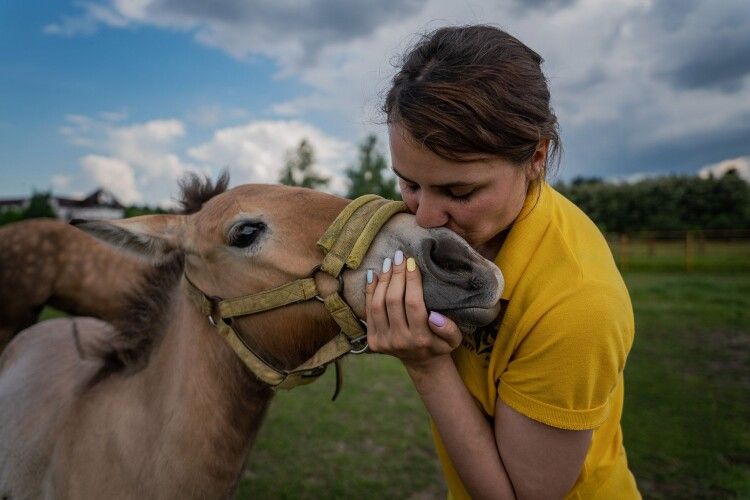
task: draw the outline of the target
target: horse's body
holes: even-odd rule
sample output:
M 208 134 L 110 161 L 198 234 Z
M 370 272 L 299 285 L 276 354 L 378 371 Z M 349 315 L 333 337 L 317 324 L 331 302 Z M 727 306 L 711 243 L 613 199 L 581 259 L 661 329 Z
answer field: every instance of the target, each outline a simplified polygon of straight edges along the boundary
M 227 498 L 234 490 L 273 390 L 250 373 L 187 296 L 179 283 L 183 273 L 209 295 L 233 297 L 264 290 L 304 275 L 322 258 L 314 243 L 347 201 L 307 190 L 265 186 L 242 186 L 215 197 L 194 215 L 145 217 L 96 225 L 95 232 L 132 249 L 149 255 L 161 264 L 145 280 L 139 297 L 131 306 L 140 313 L 117 331 L 104 322 L 86 318 L 58 319 L 40 323 L 18 335 L 0 358 L 0 497 L 14 498 Z M 360 270 L 344 272 L 345 298 L 359 318 L 364 316 L 364 274 L 367 268 L 375 268 L 398 248 L 416 257 L 423 275 L 427 305 L 444 304 L 466 325 L 487 323 L 497 314 L 501 278 L 493 264 L 480 258 L 452 232 L 420 229 L 409 214 L 392 217 L 375 239 Z M 299 365 L 336 333 L 337 327 L 320 303 L 308 301 L 234 321 L 245 342 L 264 357 L 288 368 Z M 251 245 L 240 247 L 234 236 L 239 223 L 242 235 L 250 233 L 248 223 L 263 229 Z M 464 275 L 456 280 L 439 267 L 442 260 L 464 263 Z M 323 294 L 338 286 L 332 278 L 319 286 Z
M 47 304 L 73 315 L 91 316 L 111 321 L 121 316 L 127 301 L 127 292 L 138 285 L 145 270 L 150 265 L 117 251 L 93 237 L 61 221 L 50 219 L 33 219 L 0 227 L 0 352 L 15 334 L 35 323 L 42 308 Z

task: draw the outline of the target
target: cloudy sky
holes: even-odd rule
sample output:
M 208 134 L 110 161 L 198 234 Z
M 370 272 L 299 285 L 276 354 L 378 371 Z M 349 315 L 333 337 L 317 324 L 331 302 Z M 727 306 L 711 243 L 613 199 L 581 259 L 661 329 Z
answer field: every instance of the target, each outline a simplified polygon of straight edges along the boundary
M 27 195 L 33 189 L 51 189 L 62 195 L 82 194 L 99 185 L 109 188 L 126 203 L 165 203 L 173 196 L 176 178 L 187 169 L 210 173 L 229 167 L 234 182 L 275 182 L 286 151 L 307 137 L 316 149 L 319 170 L 335 178 L 331 191 L 344 193 L 343 170 L 356 158 L 356 144 L 369 132 L 386 139 L 378 104 L 399 56 L 418 34 L 448 24 L 491 23 L 511 32 L 542 55 L 562 133 L 564 154 L 558 178 L 567 179 L 580 175 L 622 179 L 665 173 L 696 173 L 709 165 L 718 171 L 739 164 L 750 180 L 750 3 L 746 0 L 481 0 L 462 2 L 451 0 L 213 0 L 100 0 L 65 2 L 57 0 L 7 0 L 0 4 L 0 197 Z

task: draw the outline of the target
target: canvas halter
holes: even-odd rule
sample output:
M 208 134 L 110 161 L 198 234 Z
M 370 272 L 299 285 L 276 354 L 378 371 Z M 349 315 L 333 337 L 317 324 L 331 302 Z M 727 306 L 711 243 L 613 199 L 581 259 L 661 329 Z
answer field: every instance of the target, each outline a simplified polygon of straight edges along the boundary
M 316 244 L 324 254 L 322 263 L 314 267 L 306 278 L 301 278 L 275 288 L 252 294 L 229 299 L 208 296 L 200 290 L 183 274 L 182 284 L 187 294 L 201 312 L 226 340 L 239 357 L 256 377 L 275 388 L 290 389 L 298 385 L 309 383 L 317 379 L 331 362 L 336 362 L 337 378 L 336 397 L 341 383 L 338 360 L 347 353 L 359 354 L 367 349 L 366 325 L 359 319 L 342 297 L 344 284 L 342 273 L 345 267 L 352 270 L 359 267 L 377 233 L 394 214 L 408 211 L 404 203 L 384 199 L 376 195 L 364 195 L 350 202 L 337 217 Z M 325 344 L 309 359 L 295 368 L 288 370 L 276 368 L 252 350 L 232 326 L 231 318 L 253 314 L 312 299 L 320 300 L 341 328 L 339 334 Z M 336 278 L 339 284 L 337 291 L 325 297 L 320 296 L 314 277 L 319 272 L 324 272 Z

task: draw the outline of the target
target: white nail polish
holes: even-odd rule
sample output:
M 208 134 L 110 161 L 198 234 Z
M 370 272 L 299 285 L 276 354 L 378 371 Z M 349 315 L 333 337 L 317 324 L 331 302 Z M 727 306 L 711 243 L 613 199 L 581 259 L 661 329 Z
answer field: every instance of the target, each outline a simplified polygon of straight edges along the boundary
M 403 262 L 403 258 L 404 256 L 402 251 L 398 249 L 395 253 L 394 257 L 394 261 L 393 261 L 395 265 L 401 265 Z
M 371 269 L 367 269 L 366 278 L 368 284 L 371 284 L 373 281 L 373 270 Z
M 392 262 L 390 258 L 385 258 L 383 262 L 382 272 L 388 272 L 390 271 Z

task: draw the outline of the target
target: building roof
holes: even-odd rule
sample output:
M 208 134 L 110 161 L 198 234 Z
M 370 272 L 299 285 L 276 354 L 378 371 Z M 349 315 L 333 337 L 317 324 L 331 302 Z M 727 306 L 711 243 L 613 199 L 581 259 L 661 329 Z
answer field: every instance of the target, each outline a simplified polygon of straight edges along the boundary
M 51 196 L 51 200 L 61 207 L 81 208 L 88 207 L 105 207 L 119 209 L 125 208 L 114 196 L 112 193 L 105 189 L 99 188 L 91 193 L 83 199 L 77 199 L 58 196 Z M 5 206 L 20 206 L 27 202 L 30 198 L 15 198 L 13 199 L 0 199 L 0 207 Z

